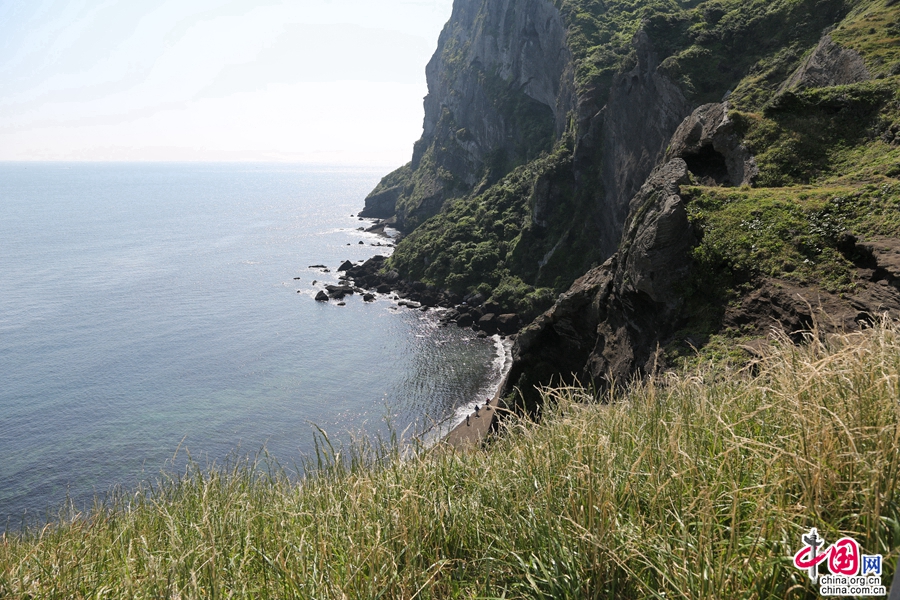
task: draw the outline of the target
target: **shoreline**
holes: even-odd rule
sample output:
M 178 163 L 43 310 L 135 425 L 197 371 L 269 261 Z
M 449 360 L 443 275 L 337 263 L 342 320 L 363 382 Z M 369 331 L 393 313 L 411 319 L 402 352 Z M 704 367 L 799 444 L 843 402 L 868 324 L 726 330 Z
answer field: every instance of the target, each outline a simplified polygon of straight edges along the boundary
M 437 423 L 423 433 L 426 438 L 434 432 L 434 438 L 427 441 L 426 446 L 442 444 L 461 449 L 479 445 L 497 426 L 498 412 L 504 409 L 500 404 L 501 392 L 505 388 L 512 363 L 512 342 L 522 323 L 517 315 L 499 315 L 502 319 L 489 312 L 486 320 L 479 316 L 460 323 L 460 309 L 468 304 L 466 299 L 445 290 L 439 290 L 421 283 L 403 281 L 395 271 L 384 275 L 378 273 L 388 256 L 375 255 L 358 265 L 342 264 L 336 271 L 344 273 L 337 278 L 343 285 L 328 290 L 328 300 L 342 300 L 344 294 L 358 293 L 362 295 L 376 293 L 401 307 L 426 311 L 437 308 L 442 314 L 436 318 L 440 327 L 455 324 L 461 328 L 471 329 L 479 338 L 492 337 L 498 352 L 492 362 L 499 372 L 499 377 L 490 383 L 484 391 L 491 394 L 482 405 L 480 391 L 477 398 L 455 409 L 453 414 L 441 423 Z M 403 235 L 397 231 L 387 232 L 392 225 L 380 219 L 358 217 L 362 221 L 369 221 L 370 225 L 358 229 L 391 241 L 390 250 Z M 474 304 L 471 308 L 480 313 L 479 306 Z M 445 424 L 449 424 L 447 431 L 442 431 Z
M 465 405 L 466 410 L 456 425 L 451 427 L 441 438 L 440 443 L 459 449 L 480 445 L 491 432 L 496 430 L 499 418 L 498 413 L 503 411 L 506 407 L 501 406 L 501 394 L 506 385 L 512 362 L 512 344 L 507 337 L 498 341 L 503 353 L 502 357 L 503 363 L 500 368 L 500 376 L 495 383 L 492 396 L 483 405 L 476 401 Z M 480 406 L 479 410 L 475 412 L 475 406 Z

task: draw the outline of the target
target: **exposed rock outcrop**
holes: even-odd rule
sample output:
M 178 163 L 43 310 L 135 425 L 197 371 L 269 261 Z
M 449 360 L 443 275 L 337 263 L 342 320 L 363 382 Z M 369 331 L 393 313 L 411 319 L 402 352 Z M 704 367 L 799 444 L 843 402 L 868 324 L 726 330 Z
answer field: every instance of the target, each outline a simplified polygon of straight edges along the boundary
M 606 260 L 578 279 L 549 310 L 519 332 L 506 393 L 518 386 L 528 403 L 535 401 L 534 386 L 577 379 L 603 387 L 656 371 L 663 359 L 660 348 L 671 342 L 693 347 L 694 327 L 706 337 L 733 322 L 742 331 L 770 324 L 764 306 L 787 328 L 808 324 L 813 313 L 802 308 L 807 290 L 785 290 L 777 265 L 758 272 L 751 267 L 735 275 L 729 249 L 705 253 L 695 266 L 692 255 L 705 224 L 701 213 L 692 227 L 679 187 L 691 181 L 706 185 L 753 186 L 760 173 L 749 147 L 758 152 L 766 175 L 805 152 L 820 162 L 817 132 L 799 128 L 793 138 L 777 145 L 765 136 L 787 137 L 791 123 L 775 114 L 804 118 L 784 109 L 803 105 L 796 90 L 856 83 L 871 78 L 861 55 L 818 33 L 846 14 L 838 1 L 774 12 L 757 21 L 752 6 L 706 7 L 703 27 L 687 9 L 671 12 L 647 6 L 630 22 L 637 31 L 628 46 L 609 23 L 619 24 L 624 10 L 607 4 L 576 5 L 539 0 L 454 0 L 453 13 L 429 67 L 423 138 L 415 146 L 411 163 L 387 176 L 367 199 L 365 215 L 391 218 L 408 234 L 390 263 L 400 272 L 385 273 L 382 264 L 357 266 L 347 271 L 357 285 L 394 290 L 411 302 L 449 307 L 442 320 L 487 331 L 512 332 L 548 304 L 546 288 L 560 289 L 590 265 Z M 885 267 L 860 267 L 865 294 L 831 297 L 846 327 L 884 302 L 900 307 L 900 277 L 880 276 Z M 892 143 L 895 121 L 885 119 L 865 131 Z M 832 247 L 851 263 L 874 252 L 854 248 Z M 799 47 L 817 45 L 779 89 L 778 84 L 800 61 Z M 738 114 L 725 102 L 695 105 L 724 96 L 742 108 Z M 411 231 L 444 207 L 448 211 L 418 231 Z M 514 165 L 528 163 L 494 186 Z M 578 87 L 574 77 L 573 52 L 578 56 Z M 760 42 L 744 55 L 742 43 Z M 727 27 L 716 24 L 733 11 Z M 855 114 L 862 125 L 870 115 Z M 767 143 L 782 153 L 767 152 Z
M 575 108 L 574 74 L 571 54 L 566 44 L 566 29 L 558 10 L 550 0 L 455 1 L 453 12 L 440 37 L 437 50 L 426 69 L 429 92 L 424 101 L 425 113 L 423 137 L 415 144 L 412 162 L 386 177 L 367 199 L 361 216 L 384 218 L 396 214 L 398 228 L 408 230 L 439 210 L 446 199 L 469 193 L 479 182 L 491 182 L 516 165 L 547 149 L 566 129 L 568 112 Z
M 779 92 L 809 88 L 828 87 L 856 83 L 869 80 L 871 76 L 861 55 L 854 50 L 843 47 L 832 41 L 831 36 L 826 34 L 822 38 L 817 46 L 780 88 Z
M 656 168 L 631 201 L 631 220 L 620 250 L 601 266 L 591 270 L 562 295 L 553 307 L 520 332 L 514 347 L 514 361 L 504 394 L 518 388 L 530 409 L 537 400 L 533 386 L 577 379 L 586 384 L 604 385 L 651 372 L 656 368 L 658 344 L 675 327 L 681 302 L 676 286 L 691 268 L 690 248 L 696 243 L 679 192 L 679 186 L 689 182 L 687 164 L 682 159 L 675 159 Z
M 682 122 L 673 135 L 666 154 L 666 159 L 681 158 L 686 162 L 690 171 L 705 185 L 727 185 L 738 186 L 751 184 L 759 172 L 754 158 L 742 142 L 742 138 L 735 130 L 735 126 L 728 114 L 730 107 L 727 102 L 702 105 Z
M 603 256 L 610 256 L 617 248 L 628 213 L 628 203 L 663 156 L 667 143 L 676 129 L 692 108 L 675 82 L 658 69 L 660 61 L 647 34 L 641 30 L 635 35 L 633 44 L 637 61 L 632 70 L 615 77 L 606 106 L 587 124 L 576 149 L 576 167 L 585 168 L 585 162 L 595 161 L 599 152 L 603 190 L 597 213 L 601 234 L 600 244 Z

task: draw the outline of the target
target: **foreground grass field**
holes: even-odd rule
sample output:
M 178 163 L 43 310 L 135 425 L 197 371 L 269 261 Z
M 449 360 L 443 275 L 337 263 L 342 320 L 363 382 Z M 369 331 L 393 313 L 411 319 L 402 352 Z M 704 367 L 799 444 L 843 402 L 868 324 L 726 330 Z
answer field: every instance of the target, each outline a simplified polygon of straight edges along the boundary
M 829 543 L 846 534 L 855 538 L 867 554 L 885 554 L 885 582 L 889 584 L 900 547 L 900 501 L 896 493 L 900 455 L 900 330 L 888 324 L 860 334 L 810 341 L 800 348 L 776 339 L 751 369 L 726 373 L 700 370 L 632 386 L 607 405 L 588 403 L 582 389 L 547 390 L 548 409 L 541 424 L 512 420 L 490 450 L 458 454 L 434 447 L 401 460 L 396 449 L 376 452 L 356 448 L 347 456 L 324 447 L 317 473 L 298 484 L 264 463 L 243 462 L 218 470 L 195 470 L 116 498 L 105 507 L 0 540 L 0 598 L 217 598 L 815 598 L 806 574 L 790 565 L 803 533 L 816 526 Z

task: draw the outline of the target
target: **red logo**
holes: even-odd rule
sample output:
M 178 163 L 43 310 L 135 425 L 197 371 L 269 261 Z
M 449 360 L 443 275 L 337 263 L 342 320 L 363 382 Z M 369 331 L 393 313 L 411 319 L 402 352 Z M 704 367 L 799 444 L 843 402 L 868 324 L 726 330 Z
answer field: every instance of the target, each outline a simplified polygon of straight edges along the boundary
M 878 558 L 878 555 L 871 557 L 863 557 L 860 552 L 860 545 L 853 539 L 846 536 L 823 550 L 819 549 L 825 545 L 825 540 L 818 535 L 817 531 L 814 527 L 807 535 L 802 536 L 803 547 L 793 556 L 793 563 L 796 568 L 809 571 L 810 579 L 815 582 L 818 578 L 817 569 L 820 564 L 827 560 L 828 568 L 831 574 L 838 575 L 854 576 L 860 573 L 860 566 L 864 558 Z M 881 576 L 880 560 L 877 565 L 867 570 Z

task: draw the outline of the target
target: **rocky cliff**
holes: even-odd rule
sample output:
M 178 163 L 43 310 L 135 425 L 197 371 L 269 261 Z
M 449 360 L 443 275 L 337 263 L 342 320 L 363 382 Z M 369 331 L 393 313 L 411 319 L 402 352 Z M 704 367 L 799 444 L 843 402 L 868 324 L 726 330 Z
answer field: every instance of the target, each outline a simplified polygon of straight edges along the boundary
M 702 352 L 731 352 L 777 325 L 790 333 L 812 326 L 852 328 L 900 308 L 900 279 L 888 257 L 900 244 L 900 182 L 900 7 L 884 0 L 803 0 L 787 3 L 713 1 L 668 4 L 660 1 L 592 3 L 586 0 L 457 0 L 428 71 L 425 126 L 410 163 L 386 177 L 367 199 L 364 215 L 392 218 L 408 233 L 386 267 L 413 289 L 447 290 L 446 298 L 466 299 L 449 314 L 482 315 L 481 304 L 527 325 L 519 334 L 506 392 L 533 402 L 535 386 L 576 379 L 600 388 L 666 367 Z
M 429 92 L 424 101 L 425 113 L 423 137 L 416 143 L 411 162 L 386 178 L 367 199 L 361 215 L 384 218 L 395 216 L 397 226 L 408 231 L 439 211 L 447 199 L 462 196 L 493 183 L 517 164 L 522 164 L 551 148 L 566 130 L 569 113 L 575 108 L 574 77 L 571 52 L 566 44 L 566 29 L 559 12 L 549 0 L 455 1 L 451 18 L 439 37 L 438 48 L 426 71 Z

